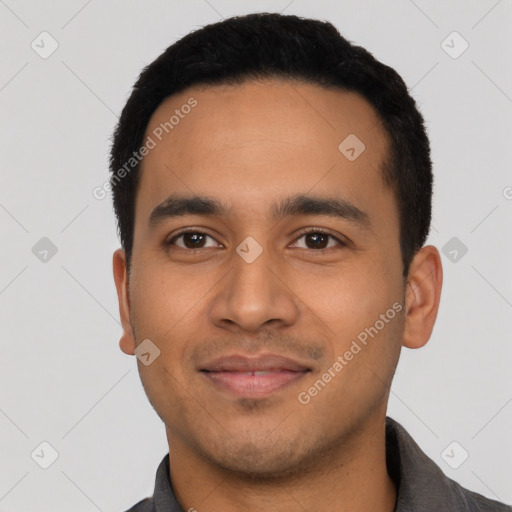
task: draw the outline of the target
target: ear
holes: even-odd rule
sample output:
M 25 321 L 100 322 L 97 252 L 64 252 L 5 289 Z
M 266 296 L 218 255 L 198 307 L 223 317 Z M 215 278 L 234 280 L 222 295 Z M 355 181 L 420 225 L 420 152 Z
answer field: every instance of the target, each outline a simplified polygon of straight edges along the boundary
M 119 249 L 113 253 L 113 271 L 114 279 L 117 291 L 119 306 L 119 310 L 123 332 L 119 344 L 122 351 L 129 355 L 134 355 L 134 351 L 136 346 L 135 342 L 135 338 L 131 324 L 130 319 L 129 284 L 127 271 L 125 250 Z
M 432 245 L 422 247 L 416 254 L 412 260 L 408 275 L 405 302 L 405 325 L 403 337 L 403 346 L 410 348 L 419 348 L 424 346 L 430 338 L 438 312 L 443 276 L 442 266 L 439 251 Z

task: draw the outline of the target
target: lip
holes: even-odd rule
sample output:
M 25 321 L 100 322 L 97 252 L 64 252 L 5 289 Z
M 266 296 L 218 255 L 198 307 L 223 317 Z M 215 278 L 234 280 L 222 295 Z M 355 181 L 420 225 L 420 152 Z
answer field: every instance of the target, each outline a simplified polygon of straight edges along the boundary
M 204 375 L 208 382 L 218 389 L 238 397 L 253 398 L 261 398 L 266 397 L 283 389 L 303 378 L 311 369 L 303 364 L 284 356 L 272 354 L 255 356 L 235 355 L 221 357 L 213 360 L 200 368 L 200 372 Z

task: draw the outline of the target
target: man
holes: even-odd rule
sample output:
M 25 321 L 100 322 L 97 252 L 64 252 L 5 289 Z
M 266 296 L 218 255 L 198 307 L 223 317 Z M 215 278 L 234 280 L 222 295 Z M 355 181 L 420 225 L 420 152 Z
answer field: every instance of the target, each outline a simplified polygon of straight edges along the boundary
M 137 356 L 140 376 L 147 395 L 166 428 L 169 451 L 158 468 L 154 496 L 135 505 L 131 511 L 329 511 L 348 512 L 499 511 L 511 508 L 464 489 L 444 476 L 399 424 L 386 416 L 389 391 L 402 346 L 416 349 L 427 343 L 436 320 L 442 283 L 441 261 L 437 248 L 425 245 L 431 218 L 432 177 L 429 144 L 422 118 L 399 75 L 359 47 L 351 45 L 328 23 L 274 14 L 255 14 L 222 21 L 191 33 L 170 47 L 142 72 L 123 111 L 115 133 L 111 156 L 111 182 L 122 247 L 114 253 L 113 266 L 123 328 L 120 349 Z

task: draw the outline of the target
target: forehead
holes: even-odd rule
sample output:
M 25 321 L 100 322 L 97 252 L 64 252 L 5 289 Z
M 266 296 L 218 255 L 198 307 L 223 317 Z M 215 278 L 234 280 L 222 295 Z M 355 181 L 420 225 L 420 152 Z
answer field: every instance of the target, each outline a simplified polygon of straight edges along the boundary
M 275 203 L 275 197 L 310 192 L 333 195 L 339 194 L 364 207 L 373 201 L 375 207 L 376 196 L 389 195 L 383 182 L 381 169 L 388 153 L 388 137 L 373 107 L 358 93 L 336 89 L 327 89 L 299 82 L 283 80 L 248 81 L 240 85 L 225 85 L 190 88 L 165 100 L 154 113 L 148 124 L 144 140 L 152 139 L 155 145 L 142 161 L 137 203 L 137 214 L 149 218 L 151 208 L 175 193 L 225 198 L 233 209 L 254 212 L 266 204 Z

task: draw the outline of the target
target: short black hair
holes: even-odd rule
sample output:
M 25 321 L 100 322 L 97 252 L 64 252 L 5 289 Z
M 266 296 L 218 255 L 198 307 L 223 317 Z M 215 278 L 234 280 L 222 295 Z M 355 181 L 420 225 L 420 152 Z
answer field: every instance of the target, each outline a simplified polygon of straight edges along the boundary
M 278 78 L 297 80 L 322 87 L 357 92 L 373 106 L 387 133 L 390 143 L 389 154 L 381 169 L 384 181 L 394 192 L 400 220 L 400 243 L 404 278 L 408 273 L 410 263 L 414 255 L 424 244 L 430 230 L 433 179 L 429 143 L 423 118 L 402 79 L 395 70 L 377 60 L 365 48 L 349 43 L 330 22 L 272 13 L 257 13 L 241 16 L 235 16 L 193 31 L 173 44 L 142 71 L 135 84 L 114 132 L 110 158 L 111 184 L 120 240 L 126 253 L 129 270 L 133 244 L 136 194 L 140 176 L 140 163 L 135 162 L 132 169 L 126 172 L 126 164 L 141 147 L 147 126 L 152 115 L 163 100 L 192 86 L 201 85 L 241 84 L 245 81 Z

